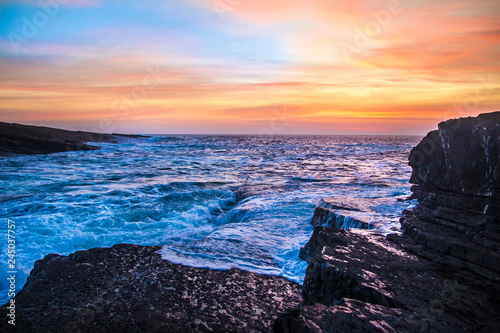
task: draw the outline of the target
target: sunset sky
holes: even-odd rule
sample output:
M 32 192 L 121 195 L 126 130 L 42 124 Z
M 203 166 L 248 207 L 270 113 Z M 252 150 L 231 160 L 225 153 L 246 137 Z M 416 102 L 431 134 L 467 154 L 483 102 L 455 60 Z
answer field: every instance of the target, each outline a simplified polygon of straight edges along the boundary
M 210 133 L 233 134 L 424 134 L 445 119 L 500 110 L 500 0 L 467 1 L 395 0 L 338 1 L 330 0 L 146 0 L 142 1 L 120 0 L 0 0 L 0 121 L 104 132 L 175 134 Z

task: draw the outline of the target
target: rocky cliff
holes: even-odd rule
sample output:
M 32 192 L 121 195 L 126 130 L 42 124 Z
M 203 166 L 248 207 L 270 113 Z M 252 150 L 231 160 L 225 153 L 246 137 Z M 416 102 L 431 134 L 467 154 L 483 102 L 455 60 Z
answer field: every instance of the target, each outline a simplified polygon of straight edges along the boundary
M 415 184 L 412 188 L 414 198 L 418 199 L 419 205 L 414 209 L 405 211 L 401 223 L 403 232 L 414 240 L 418 245 L 410 248 L 413 252 L 434 261 L 451 267 L 470 270 L 497 283 L 500 281 L 500 112 L 482 114 L 475 118 L 463 118 L 440 123 L 438 130 L 430 132 L 410 154 L 410 161 L 413 171 L 410 182 Z
M 316 227 L 310 240 L 301 251 L 300 256 L 309 263 L 303 286 L 303 306 L 282 314 L 275 323 L 274 332 L 480 332 L 498 331 L 500 324 L 500 270 L 500 252 L 499 183 L 500 111 L 475 117 L 450 120 L 439 124 L 438 130 L 430 132 L 411 152 L 409 163 L 413 170 L 410 182 L 414 184 L 412 197 L 418 199 L 418 205 L 410 210 L 405 210 L 401 222 L 403 235 L 392 234 L 385 237 L 372 230 L 367 222 L 345 223 L 345 214 L 361 211 L 356 206 L 332 203 L 331 199 L 325 200 L 316 211 L 311 222 Z M 341 230 L 347 227 L 355 227 L 363 229 Z
M 498 299 L 500 295 L 493 285 L 479 278 L 475 273 L 436 264 L 406 250 L 407 246 L 418 246 L 411 239 L 403 235 L 392 234 L 386 237 L 374 231 L 359 229 L 344 230 L 325 227 L 316 227 L 313 235 L 301 252 L 301 257 L 309 262 L 303 286 L 303 306 L 282 313 L 273 326 L 274 332 L 464 332 L 489 332 L 500 326 L 500 321 L 497 315 L 500 310 Z
M 377 226 L 369 221 L 369 211 L 359 202 L 325 198 L 310 222 L 315 225 L 314 234 L 300 252 L 300 257 L 309 262 L 303 287 L 280 277 L 260 275 L 239 270 L 219 271 L 175 265 L 162 259 L 157 252 L 160 248 L 121 244 L 111 248 L 80 251 L 69 256 L 49 255 L 36 263 L 25 286 L 15 297 L 19 330 L 25 332 L 178 332 L 255 332 L 259 331 L 296 332 L 496 332 L 500 326 L 499 246 L 500 242 L 499 199 L 499 140 L 500 112 L 440 123 L 437 131 L 430 132 L 411 153 L 413 196 L 419 202 L 415 208 L 405 211 L 401 219 L 402 233 L 385 236 L 377 232 Z

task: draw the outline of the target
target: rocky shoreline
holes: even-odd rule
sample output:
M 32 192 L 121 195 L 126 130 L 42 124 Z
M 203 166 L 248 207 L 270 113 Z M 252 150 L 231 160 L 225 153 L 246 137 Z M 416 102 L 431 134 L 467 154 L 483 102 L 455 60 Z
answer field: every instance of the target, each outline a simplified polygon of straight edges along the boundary
M 180 332 L 215 331 L 261 332 L 270 327 L 275 318 L 275 314 L 286 310 L 289 305 L 299 306 L 301 298 L 300 285 L 280 277 L 261 275 L 236 269 L 221 271 L 185 266 L 164 261 L 159 253 L 161 246 L 141 246 L 121 243 L 110 248 L 97 248 L 77 252 L 68 256 L 48 255 L 42 260 L 37 261 L 25 286 L 16 296 L 16 328 L 21 332 Z
M 270 332 L 494 332 L 500 328 L 500 135 L 500 112 L 440 122 L 438 130 L 430 132 L 410 153 L 411 178 L 413 198 L 418 199 L 418 206 L 403 212 L 401 234 L 381 235 L 365 217 L 365 209 L 356 202 L 340 202 L 327 198 L 317 209 L 311 221 L 315 228 L 312 236 L 300 253 L 300 257 L 309 263 L 302 287 L 281 277 L 260 275 L 239 270 L 219 271 L 173 264 L 161 258 L 158 246 L 141 246 L 126 244 L 77 252 L 68 256 L 48 255 L 36 263 L 25 286 L 15 297 L 17 330 L 25 332 Z M 352 212 L 360 218 L 348 218 Z
M 391 234 L 385 237 L 370 229 L 366 222 L 356 223 L 359 229 L 341 230 L 344 217 L 340 212 L 350 209 L 360 210 L 349 205 L 333 204 L 328 199 L 316 209 L 312 222 L 316 227 L 310 240 L 301 251 L 300 257 L 309 262 L 303 286 L 303 306 L 281 315 L 274 325 L 274 332 L 340 332 L 345 331 L 380 332 L 494 332 L 500 327 L 500 256 L 500 111 L 475 117 L 450 120 L 439 124 L 438 130 L 430 132 L 412 151 L 409 158 L 413 172 L 411 178 L 413 197 L 419 202 L 415 208 L 404 211 L 401 220 L 402 234 Z
M 71 131 L 39 126 L 33 126 L 11 123 L 0 122 L 0 155 L 13 154 L 45 154 L 69 151 L 77 151 L 96 150 L 100 148 L 86 143 L 91 142 L 97 143 L 102 142 L 114 143 L 118 142 L 123 138 L 133 138 L 144 137 L 140 135 L 108 134 L 79 131 Z

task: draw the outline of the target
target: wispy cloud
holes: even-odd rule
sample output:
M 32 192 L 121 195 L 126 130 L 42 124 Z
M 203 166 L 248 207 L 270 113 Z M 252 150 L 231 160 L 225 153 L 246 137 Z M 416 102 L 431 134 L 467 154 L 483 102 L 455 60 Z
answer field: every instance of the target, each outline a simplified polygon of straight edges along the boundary
M 324 0 L 304 1 L 284 1 L 243 0 L 221 20 L 209 0 L 169 1 L 75 1 L 64 4 L 55 18 L 14 53 L 8 34 L 23 30 L 23 17 L 29 18 L 40 9 L 38 1 L 4 1 L 1 8 L 0 46 L 2 57 L 0 64 L 0 114 L 1 120 L 71 126 L 83 129 L 104 119 L 115 119 L 119 130 L 141 132 L 256 133 L 272 119 L 275 108 L 285 105 L 291 117 L 286 131 L 297 133 L 423 133 L 450 114 L 447 110 L 464 101 L 486 84 L 488 93 L 481 95 L 476 106 L 460 111 L 472 115 L 500 107 L 500 6 L 497 1 L 470 2 L 466 1 L 355 1 L 344 4 Z M 147 66 L 159 66 L 165 79 L 138 102 L 126 117 L 118 117 L 112 106 L 116 99 L 129 95 L 143 80 Z M 342 45 L 351 45 L 356 49 L 347 60 Z M 365 46 L 355 38 L 369 38 Z M 395 2 L 398 10 L 390 11 Z

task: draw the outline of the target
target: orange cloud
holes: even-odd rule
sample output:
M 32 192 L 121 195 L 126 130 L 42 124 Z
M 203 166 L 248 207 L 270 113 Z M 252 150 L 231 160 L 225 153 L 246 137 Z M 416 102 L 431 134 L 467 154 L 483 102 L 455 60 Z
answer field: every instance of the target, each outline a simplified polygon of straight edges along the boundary
M 197 40 L 184 40 L 180 37 L 169 37 L 168 42 L 179 47 L 167 48 L 157 41 L 167 42 L 162 34 L 144 34 L 144 38 L 129 45 L 93 46 L 58 42 L 31 42 L 20 57 L 4 57 L 0 63 L 1 80 L 0 85 L 0 113 L 3 121 L 87 124 L 111 120 L 118 130 L 151 132 L 256 133 L 272 125 L 283 106 L 287 112 L 285 133 L 403 133 L 422 134 L 435 127 L 436 122 L 455 116 L 476 115 L 481 112 L 500 109 L 500 7 L 497 1 L 482 1 L 479 5 L 467 1 L 357 1 L 346 4 L 324 0 L 302 1 L 284 1 L 245 0 L 226 11 L 224 20 L 206 23 L 231 38 L 270 38 L 283 53 L 275 63 L 216 57 L 196 51 Z M 212 12 L 212 0 L 191 0 L 197 6 Z M 161 79 L 157 82 L 148 73 L 148 66 L 161 68 Z M 116 33 L 116 29 L 108 28 L 94 34 Z M 346 58 L 344 44 L 355 50 Z M 368 38 L 366 45 L 359 41 Z

